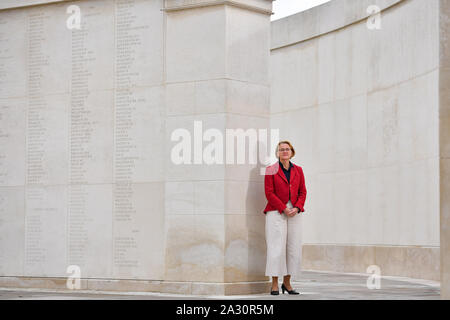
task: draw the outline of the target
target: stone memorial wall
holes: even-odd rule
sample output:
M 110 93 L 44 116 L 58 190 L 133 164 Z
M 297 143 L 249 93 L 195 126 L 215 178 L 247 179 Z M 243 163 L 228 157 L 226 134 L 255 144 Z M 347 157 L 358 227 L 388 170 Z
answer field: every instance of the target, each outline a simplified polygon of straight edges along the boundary
M 97 0 L 69 2 L 0 11 L 0 146 L 0 276 L 26 276 L 65 277 L 68 265 L 79 265 L 82 278 L 161 278 L 163 267 L 163 209 L 162 145 L 164 108 L 163 69 L 163 22 L 162 1 L 128 0 Z M 80 11 L 80 30 L 69 24 L 72 12 L 67 12 L 69 5 L 76 5 Z
M 78 267 L 83 289 L 169 292 L 191 294 L 239 294 L 267 292 L 270 284 L 265 276 L 264 183 L 260 164 L 202 163 L 206 129 L 224 136 L 226 129 L 280 129 L 280 139 L 292 141 L 298 152 L 293 162 L 303 167 L 308 191 L 303 227 L 303 269 L 365 273 L 371 265 L 380 267 L 381 273 L 442 281 L 442 297 L 449 297 L 448 172 L 448 58 L 449 6 L 446 0 L 338 0 L 271 23 L 272 0 L 7 0 L 0 2 L 0 286 L 65 288 L 69 265 Z M 172 135 L 178 128 L 193 133 L 193 163 L 178 164 L 171 160 Z M 379 8 L 380 29 L 367 8 Z
M 271 78 L 271 126 L 280 128 L 280 135 L 290 138 L 299 151 L 296 160 L 304 166 L 309 187 L 307 216 L 304 221 L 303 268 L 344 272 L 366 273 L 370 266 L 379 266 L 381 274 L 440 280 L 440 244 L 439 99 L 439 1 L 403 0 L 348 0 L 331 2 L 272 23 Z

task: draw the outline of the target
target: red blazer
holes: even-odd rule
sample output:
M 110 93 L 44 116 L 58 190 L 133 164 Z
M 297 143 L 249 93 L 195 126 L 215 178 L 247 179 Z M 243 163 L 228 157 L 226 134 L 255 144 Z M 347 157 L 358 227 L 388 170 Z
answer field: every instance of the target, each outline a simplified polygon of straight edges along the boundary
M 301 167 L 293 164 L 290 175 L 290 184 L 289 184 L 281 167 L 278 162 L 266 168 L 265 177 L 265 193 L 268 203 L 264 211 L 264 215 L 269 211 L 278 210 L 281 215 L 286 207 L 286 203 L 290 200 L 294 207 L 298 207 L 302 213 L 304 210 L 304 205 L 307 193 L 303 171 Z

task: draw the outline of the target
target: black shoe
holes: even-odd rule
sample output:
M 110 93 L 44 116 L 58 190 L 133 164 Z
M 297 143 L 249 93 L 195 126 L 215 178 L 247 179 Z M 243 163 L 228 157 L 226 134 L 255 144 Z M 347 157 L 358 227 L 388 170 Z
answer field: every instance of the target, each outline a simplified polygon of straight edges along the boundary
M 300 294 L 300 293 L 294 290 L 288 290 L 285 286 L 283 283 L 281 288 L 282 288 L 283 295 L 284 294 L 286 290 L 290 295 L 296 295 Z
M 279 295 L 279 291 L 278 290 L 276 291 L 271 291 L 270 294 L 273 295 Z

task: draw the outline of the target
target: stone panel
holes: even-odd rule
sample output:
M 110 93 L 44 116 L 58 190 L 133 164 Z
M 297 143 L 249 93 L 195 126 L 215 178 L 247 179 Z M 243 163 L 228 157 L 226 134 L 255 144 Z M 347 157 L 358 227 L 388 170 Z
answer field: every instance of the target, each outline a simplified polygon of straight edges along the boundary
M 24 200 L 25 196 L 23 187 L 0 187 L 0 276 L 20 276 L 23 274 L 25 249 L 25 206 Z
M 25 241 L 24 276 L 51 277 L 62 277 L 66 276 L 67 258 L 68 253 L 66 249 L 68 237 L 66 226 L 67 226 L 67 208 L 68 192 L 67 187 L 59 186 L 50 186 L 46 187 L 34 186 L 30 186 L 25 189 L 25 201 L 26 205 L 25 214 Z
M 3 147 L 0 153 L 1 222 L 3 227 L 8 223 L 8 229 L 3 232 L 0 269 L 3 276 L 65 277 L 68 265 L 79 265 L 82 278 L 162 279 L 164 267 L 163 254 L 164 180 L 165 99 L 163 53 L 164 20 L 161 1 L 127 0 L 108 1 L 95 0 L 91 1 L 61 2 L 26 1 L 16 10 L 0 10 L 0 41 L 0 142 Z M 69 15 L 66 10 L 72 3 L 80 9 L 80 30 L 67 24 Z M 10 260 L 10 252 L 4 246 L 12 247 L 18 258 Z M 12 7 L 5 3 L 1 8 Z

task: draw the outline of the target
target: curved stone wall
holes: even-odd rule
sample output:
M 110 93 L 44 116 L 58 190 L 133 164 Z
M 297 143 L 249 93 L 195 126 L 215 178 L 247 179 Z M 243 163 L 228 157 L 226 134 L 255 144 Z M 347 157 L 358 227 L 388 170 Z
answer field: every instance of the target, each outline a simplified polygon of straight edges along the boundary
M 270 53 L 270 0 L 157 0 L 75 1 L 53 0 L 4 1 L 0 5 L 0 274 L 0 286 L 65 288 L 68 265 L 81 266 L 82 289 L 159 291 L 194 294 L 233 294 L 267 291 L 269 283 L 264 275 L 264 207 L 263 178 L 254 166 L 177 166 L 169 161 L 172 132 L 179 127 L 191 129 L 195 121 L 203 121 L 205 128 L 262 128 L 280 128 L 281 138 L 291 140 L 298 151 L 294 161 L 305 169 L 308 191 L 304 224 L 303 269 L 363 272 L 371 265 L 378 265 L 382 274 L 439 280 L 439 213 L 446 179 L 439 178 L 448 166 L 439 165 L 440 153 L 446 153 L 448 119 L 441 119 L 441 133 L 439 137 L 439 104 L 446 104 L 447 73 L 439 69 L 439 45 L 448 33 L 439 29 L 442 0 L 336 0 L 272 23 L 272 44 Z M 74 2 L 83 9 L 83 31 L 67 31 L 67 7 Z M 367 7 L 374 4 L 381 10 L 381 29 L 369 29 Z
M 269 125 L 269 101 L 268 70 L 270 54 L 270 28 L 271 0 L 88 0 L 72 1 L 28 0 L 20 4 L 7 0 L 0 7 L 0 286 L 66 288 L 66 278 L 80 277 L 80 289 L 171 292 L 190 294 L 238 294 L 268 291 L 270 284 L 265 276 L 264 197 L 262 168 L 250 163 L 230 165 L 216 154 L 213 162 L 202 162 L 211 132 L 218 149 L 229 129 L 267 129 Z M 178 163 L 173 160 L 173 147 L 179 143 L 174 132 L 189 133 L 182 137 L 186 150 L 192 145 L 194 158 Z M 232 132 L 226 143 L 234 158 L 234 141 L 241 138 Z M 69 23 L 78 20 L 80 29 Z
M 357 272 L 365 272 L 370 264 L 380 265 L 382 274 L 394 274 L 439 279 L 439 133 L 438 129 L 439 49 L 439 1 L 404 0 L 400 1 L 360 1 L 332 2 L 272 23 L 271 78 L 271 128 L 280 128 L 281 138 L 291 140 L 297 149 L 297 156 L 292 160 L 304 168 L 308 185 L 307 214 L 304 220 L 304 268 Z M 376 3 L 381 10 L 381 29 L 370 29 L 367 22 L 367 5 Z

